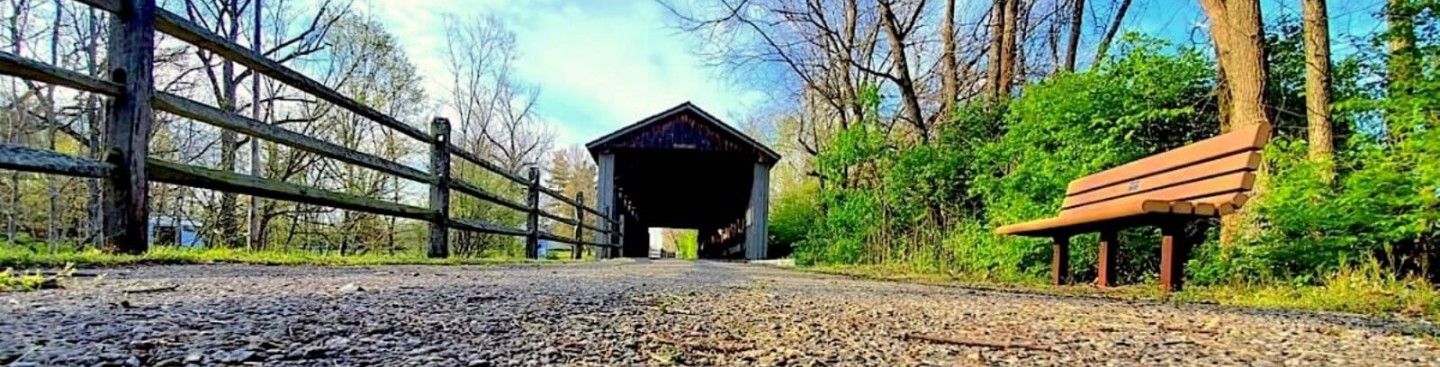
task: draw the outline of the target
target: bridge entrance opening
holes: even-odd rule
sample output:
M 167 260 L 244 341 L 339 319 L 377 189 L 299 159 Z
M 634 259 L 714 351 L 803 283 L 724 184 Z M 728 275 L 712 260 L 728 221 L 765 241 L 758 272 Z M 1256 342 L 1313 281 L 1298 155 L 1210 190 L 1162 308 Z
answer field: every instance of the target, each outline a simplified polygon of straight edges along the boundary
M 652 227 L 649 230 L 650 241 L 649 256 L 653 258 L 673 258 L 689 260 L 697 259 L 698 239 L 698 231 L 694 229 L 682 228 Z
M 650 253 L 650 227 L 692 228 L 697 230 L 698 257 L 714 259 L 762 259 L 767 257 L 766 232 L 770 168 L 781 158 L 775 152 L 695 106 L 687 102 L 616 131 L 586 145 L 599 165 L 599 207 L 618 212 L 624 234 L 620 256 L 645 257 Z

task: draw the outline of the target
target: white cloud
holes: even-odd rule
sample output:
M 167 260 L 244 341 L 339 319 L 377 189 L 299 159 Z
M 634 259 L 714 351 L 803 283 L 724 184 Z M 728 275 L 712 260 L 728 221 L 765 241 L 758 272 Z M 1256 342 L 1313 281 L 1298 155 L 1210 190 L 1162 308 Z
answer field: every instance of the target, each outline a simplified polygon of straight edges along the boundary
M 404 1 L 377 1 L 362 8 L 379 19 L 396 35 L 427 82 L 427 89 L 435 98 L 445 95 L 444 36 L 442 17 L 493 14 L 507 22 L 517 36 L 520 53 L 516 72 L 526 82 L 538 85 L 542 92 L 536 109 L 543 120 L 551 122 L 559 136 L 559 146 L 586 142 L 617 128 L 688 100 L 721 116 L 745 114 L 763 99 L 765 94 L 726 83 L 690 51 L 696 48 L 694 40 L 670 27 L 667 10 L 652 0 L 614 1 L 581 1 L 533 0 L 525 1 L 475 0 L 460 2 L 437 0 L 408 0 Z

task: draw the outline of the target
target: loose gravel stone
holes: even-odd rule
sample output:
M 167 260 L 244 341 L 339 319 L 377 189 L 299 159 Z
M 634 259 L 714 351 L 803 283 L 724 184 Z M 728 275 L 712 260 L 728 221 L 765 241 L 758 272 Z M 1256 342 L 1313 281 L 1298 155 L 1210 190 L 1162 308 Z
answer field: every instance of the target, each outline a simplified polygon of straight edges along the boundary
M 622 260 L 572 265 L 480 267 L 397 266 L 375 267 L 278 267 L 238 265 L 160 266 L 109 269 L 106 277 L 80 281 L 68 289 L 0 295 L 0 362 L 16 366 L 138 365 L 399 366 L 702 365 L 751 366 L 1189 365 L 1352 366 L 1440 365 L 1440 351 L 1434 338 L 1415 332 L 1435 329 L 1426 323 L 1347 316 L 998 292 L 973 289 L 857 280 L 734 263 Z M 168 284 L 183 285 L 171 291 L 132 294 L 122 291 Z

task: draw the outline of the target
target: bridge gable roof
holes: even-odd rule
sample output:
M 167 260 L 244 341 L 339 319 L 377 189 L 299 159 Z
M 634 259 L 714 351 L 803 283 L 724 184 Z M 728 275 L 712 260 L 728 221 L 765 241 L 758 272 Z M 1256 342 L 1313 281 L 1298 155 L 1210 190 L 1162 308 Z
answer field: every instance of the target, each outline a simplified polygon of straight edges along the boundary
M 773 164 L 782 157 L 776 152 L 689 102 L 685 102 L 675 107 L 646 118 L 608 134 L 586 144 L 586 148 L 594 155 L 615 150 L 671 150 L 713 152 L 753 153 L 759 163 Z

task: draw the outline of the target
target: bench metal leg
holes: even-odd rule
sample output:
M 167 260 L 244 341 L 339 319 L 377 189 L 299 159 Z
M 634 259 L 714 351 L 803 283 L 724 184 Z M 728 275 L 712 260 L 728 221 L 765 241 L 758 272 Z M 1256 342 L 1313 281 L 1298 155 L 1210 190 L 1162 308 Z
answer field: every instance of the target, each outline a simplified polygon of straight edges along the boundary
M 1163 291 L 1168 292 L 1180 291 L 1183 286 L 1185 263 L 1188 259 L 1190 245 L 1181 225 L 1165 225 L 1161 227 L 1162 232 L 1161 255 L 1160 284 Z
M 1111 230 L 1100 232 L 1099 252 L 1097 260 L 1098 266 L 1098 275 L 1096 281 L 1097 285 L 1101 287 L 1113 287 L 1116 282 L 1116 260 L 1119 248 L 1118 237 L 1116 231 Z
M 1054 240 L 1052 255 L 1052 284 L 1057 285 L 1063 285 L 1068 283 L 1069 273 L 1069 236 L 1056 236 Z

